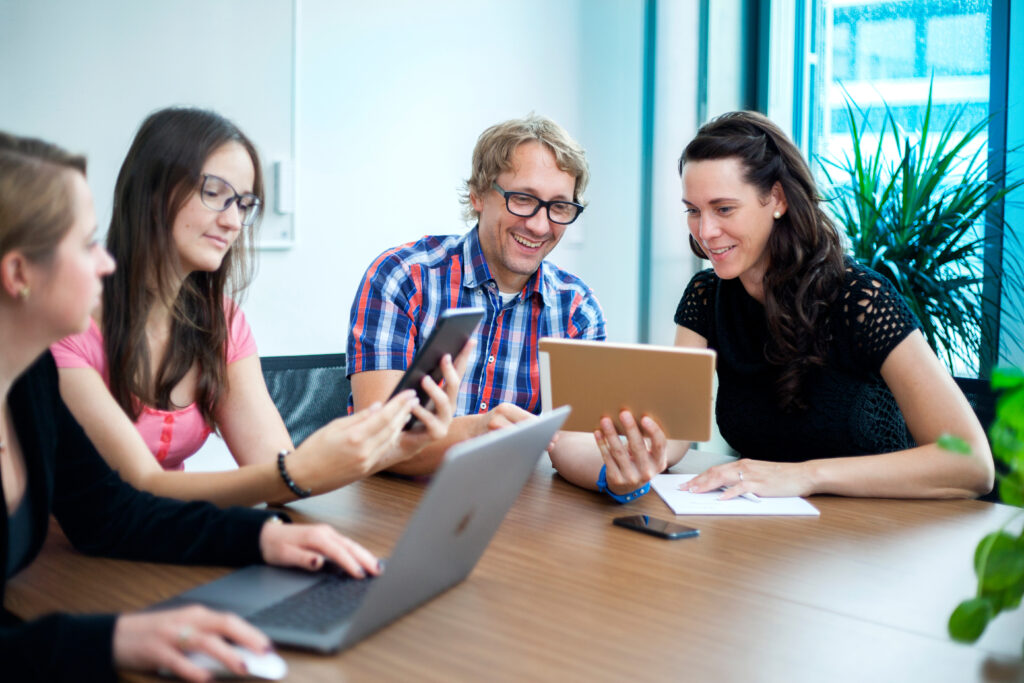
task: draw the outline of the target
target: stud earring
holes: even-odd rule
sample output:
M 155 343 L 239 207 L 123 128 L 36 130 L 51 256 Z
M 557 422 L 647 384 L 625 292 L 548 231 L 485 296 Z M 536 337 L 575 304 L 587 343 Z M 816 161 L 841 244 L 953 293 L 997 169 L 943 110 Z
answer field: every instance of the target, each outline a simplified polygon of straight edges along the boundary
M 26 301 L 28 299 L 30 292 L 30 288 L 27 286 L 23 286 L 18 293 L 19 297 L 22 301 Z
M 778 220 L 782 217 L 782 213 L 778 210 L 773 213 L 773 215 L 774 219 Z

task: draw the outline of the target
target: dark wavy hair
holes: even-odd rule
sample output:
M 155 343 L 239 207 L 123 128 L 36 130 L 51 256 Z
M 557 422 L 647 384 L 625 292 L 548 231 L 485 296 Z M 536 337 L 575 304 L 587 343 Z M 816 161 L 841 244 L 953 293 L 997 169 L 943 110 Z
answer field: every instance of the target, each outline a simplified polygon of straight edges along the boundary
M 779 403 L 784 410 L 803 409 L 802 384 L 810 368 L 825 364 L 829 332 L 828 320 L 844 279 L 844 255 L 839 231 L 820 206 L 821 199 L 809 168 L 795 144 L 768 118 L 756 112 L 738 111 L 717 117 L 700 128 L 696 136 L 685 148 L 679 162 L 680 176 L 686 162 L 734 158 L 739 160 L 745 171 L 743 181 L 757 188 L 762 197 L 767 197 L 778 183 L 787 200 L 787 212 L 775 222 L 767 243 L 768 265 L 764 280 L 764 305 L 770 339 L 765 351 L 767 360 L 781 368 L 777 384 Z M 690 247 L 698 257 L 707 258 L 691 234 Z
M 199 368 L 196 402 L 206 424 L 215 429 L 214 409 L 226 385 L 226 342 L 228 338 L 225 295 L 235 300 L 251 280 L 253 227 L 244 228 L 215 272 L 192 272 L 177 290 L 172 229 L 179 211 L 200 187 L 202 170 L 207 158 L 226 143 L 237 142 L 247 150 L 255 171 L 253 193 L 264 199 L 262 170 L 254 145 L 232 122 L 211 111 L 189 108 L 167 108 L 151 114 L 141 125 L 120 170 L 115 187 L 113 213 L 106 245 L 119 266 L 103 288 L 102 328 L 109 371 L 109 389 L 120 406 L 135 420 L 142 411 L 140 401 L 165 410 L 173 408 L 169 394 L 195 363 Z M 150 309 L 157 300 L 169 304 L 173 316 L 167 349 L 153 378 L 145 327 Z

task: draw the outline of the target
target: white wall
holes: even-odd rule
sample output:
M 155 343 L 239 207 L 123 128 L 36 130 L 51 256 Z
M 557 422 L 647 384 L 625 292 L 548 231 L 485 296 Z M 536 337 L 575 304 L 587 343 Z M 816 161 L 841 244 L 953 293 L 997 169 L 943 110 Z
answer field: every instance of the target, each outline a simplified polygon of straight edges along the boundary
M 278 0 L 177 0 L 173 3 L 63 0 L 0 0 L 0 130 L 45 138 L 89 157 L 89 181 L 96 199 L 97 217 L 102 233 L 109 224 L 115 178 L 136 130 L 147 114 L 164 106 L 185 105 L 213 108 L 237 123 L 258 145 L 265 163 L 291 157 L 292 4 Z M 264 223 L 267 231 L 290 230 L 291 217 L 270 213 Z
M 365 266 L 383 249 L 427 234 L 464 232 L 457 194 L 467 174 L 474 140 L 488 124 L 534 111 L 560 121 L 587 149 L 592 171 L 588 210 L 552 254 L 553 261 L 581 275 L 595 290 L 605 308 L 612 340 L 636 339 L 643 0 L 455 0 L 433 3 L 399 0 L 373 4 L 348 0 L 177 0 L 173 3 L 54 0 L 0 0 L 0 129 L 43 137 L 88 154 L 101 231 L 109 221 L 111 196 L 117 169 L 143 116 L 170 103 L 213 107 L 238 123 L 256 143 L 269 173 L 272 161 L 295 158 L 295 216 L 275 214 L 271 195 L 262 232 L 295 234 L 291 249 L 261 251 L 259 274 L 244 304 L 263 355 L 343 351 L 351 301 Z M 659 115 L 659 131 L 671 130 L 658 171 L 659 182 L 674 184 L 671 162 L 688 134 L 693 105 L 675 95 L 671 105 L 685 108 L 677 121 L 670 109 Z M 661 2 L 662 14 L 693 15 L 660 39 L 686 51 L 696 44 L 696 3 Z M 684 280 L 675 272 L 670 286 L 654 285 L 672 305 L 658 304 L 655 322 L 669 325 Z M 656 190 L 656 200 L 672 219 L 655 219 L 676 229 L 678 192 Z M 675 59 L 671 79 L 692 91 L 695 71 L 686 59 Z M 655 266 L 661 274 L 678 266 L 664 259 Z
M 636 312 L 636 238 L 638 206 L 639 85 L 642 5 L 638 2 L 524 0 L 515 4 L 461 0 L 442 3 L 399 1 L 370 5 L 303 0 L 300 10 L 297 137 L 300 168 L 295 251 L 264 254 L 261 276 L 251 298 L 282 327 L 297 329 L 309 315 L 309 306 L 294 307 L 295 293 L 304 298 L 322 287 L 322 318 L 315 333 L 284 337 L 285 329 L 260 333 L 262 339 L 277 340 L 286 352 L 319 352 L 344 348 L 351 302 L 365 267 L 382 250 L 426 235 L 465 232 L 457 195 L 468 172 L 475 139 L 488 125 L 534 111 L 559 121 L 588 149 L 594 180 L 587 194 L 592 204 L 550 257 L 593 285 L 609 316 L 612 334 L 623 338 L 634 333 Z

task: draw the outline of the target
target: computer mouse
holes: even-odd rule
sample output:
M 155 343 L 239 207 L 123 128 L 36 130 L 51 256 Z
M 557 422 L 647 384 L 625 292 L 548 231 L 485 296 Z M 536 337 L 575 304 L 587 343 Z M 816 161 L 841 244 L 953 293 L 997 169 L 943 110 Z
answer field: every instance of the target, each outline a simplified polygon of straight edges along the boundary
M 245 663 L 249 673 L 249 677 L 267 680 L 282 680 L 287 673 L 288 668 L 284 659 L 275 652 L 257 653 L 237 645 L 233 647 Z M 216 678 L 240 678 L 230 671 L 218 660 L 203 652 L 190 652 L 186 655 L 194 664 L 211 672 Z

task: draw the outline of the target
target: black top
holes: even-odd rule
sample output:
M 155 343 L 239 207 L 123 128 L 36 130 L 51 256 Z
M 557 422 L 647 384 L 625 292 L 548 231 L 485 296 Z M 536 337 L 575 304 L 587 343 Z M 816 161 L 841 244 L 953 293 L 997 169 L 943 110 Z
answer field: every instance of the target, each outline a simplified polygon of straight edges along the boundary
M 848 261 L 844 286 L 827 321 L 831 337 L 825 367 L 811 369 L 804 379 L 802 396 L 808 409 L 785 412 L 779 407 L 777 383 L 780 367 L 767 362 L 765 351 L 769 336 L 763 305 L 748 294 L 739 279 L 721 280 L 711 269 L 697 273 L 690 282 L 676 311 L 675 322 L 700 334 L 717 353 L 718 394 L 715 413 L 722 436 L 741 456 L 767 460 L 796 462 L 814 458 L 882 453 L 911 448 L 914 444 L 894 398 L 878 372 L 891 351 L 920 325 L 897 290 L 883 276 L 853 261 Z
M 6 571 L 6 576 L 12 576 L 30 562 L 34 538 L 31 493 L 30 487 L 25 489 L 22 499 L 17 507 L 9 517 Z M 4 498 L 0 492 L 0 499 Z
M 50 511 L 54 514 L 71 543 L 80 551 L 114 557 L 163 562 L 240 566 L 260 562 L 259 534 L 269 512 L 242 508 L 221 510 L 209 503 L 176 501 L 141 492 L 124 483 L 99 455 L 59 396 L 57 374 L 52 356 L 47 352 L 14 383 L 8 399 L 13 425 L 24 454 L 31 511 L 30 538 L 25 565 L 38 554 L 45 538 Z M 27 623 L 0 608 L 0 670 L 5 681 L 113 680 L 112 639 L 115 615 L 79 615 L 51 614 Z M 8 568 L 9 528 L 7 505 L 0 487 L 0 568 Z M 4 570 L 0 590 L 1 602 L 8 575 Z

